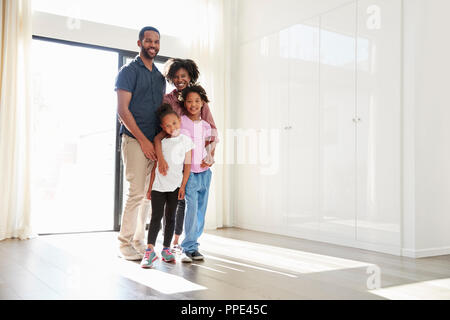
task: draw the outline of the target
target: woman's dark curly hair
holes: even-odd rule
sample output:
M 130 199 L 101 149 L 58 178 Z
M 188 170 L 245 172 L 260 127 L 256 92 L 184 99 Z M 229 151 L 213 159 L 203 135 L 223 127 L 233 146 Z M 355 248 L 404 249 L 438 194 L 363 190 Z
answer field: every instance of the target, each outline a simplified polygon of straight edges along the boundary
M 182 94 L 183 101 L 186 101 L 187 95 L 192 92 L 196 92 L 200 96 L 202 101 L 208 104 L 209 100 L 206 93 L 206 92 L 202 86 L 198 85 L 192 85 L 194 86 L 189 86 L 183 89 Z
M 174 111 L 170 104 L 164 103 L 156 110 L 156 114 L 161 123 L 162 121 L 162 119 L 166 116 L 170 114 L 173 114 L 180 118 L 176 111 Z
M 189 59 L 171 58 L 166 62 L 164 75 L 169 83 L 173 84 L 173 79 L 176 73 L 179 69 L 183 68 L 188 72 L 190 79 L 191 77 L 190 86 L 196 83 L 198 79 L 200 73 L 197 65 L 194 61 Z

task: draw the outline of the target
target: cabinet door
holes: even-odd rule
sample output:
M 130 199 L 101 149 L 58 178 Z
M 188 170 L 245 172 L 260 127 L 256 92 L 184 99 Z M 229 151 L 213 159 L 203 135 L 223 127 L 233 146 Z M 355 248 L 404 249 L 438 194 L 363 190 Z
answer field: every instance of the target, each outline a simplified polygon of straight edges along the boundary
M 355 165 L 355 134 L 356 126 L 353 120 L 355 116 L 356 72 L 356 43 L 355 39 L 356 25 L 356 3 L 338 8 L 321 16 L 320 43 L 320 163 L 319 173 L 320 193 L 320 235 L 338 238 L 355 240 Z
M 357 72 L 357 112 L 360 119 L 358 123 L 357 138 L 357 240 L 378 244 L 400 246 L 401 192 L 401 140 L 401 120 L 400 116 L 401 98 L 401 0 L 360 0 L 358 4 L 358 16 L 357 59 L 358 63 Z
M 287 158 L 286 145 L 287 134 L 282 128 L 286 122 L 288 110 L 288 62 L 286 58 L 289 38 L 286 29 L 261 39 L 261 55 L 265 58 L 262 67 L 264 75 L 256 80 L 262 85 L 261 99 L 257 107 L 261 122 L 258 132 L 259 179 L 260 183 L 259 187 L 261 207 L 261 217 L 268 232 L 281 232 L 285 231 L 286 201 L 288 189 L 286 185 Z
M 228 137 L 227 143 L 231 144 L 227 148 L 229 153 L 228 157 L 233 159 L 235 170 L 235 196 L 234 221 L 236 226 L 253 229 L 261 229 L 264 225 L 261 215 L 262 208 L 260 198 L 260 192 L 259 169 L 257 155 L 257 131 L 261 126 L 259 107 L 263 100 L 264 87 L 262 83 L 256 80 L 263 78 L 264 72 L 262 67 L 264 64 L 264 57 L 259 54 L 259 41 L 254 41 L 241 46 L 240 54 L 241 58 L 237 92 L 237 104 L 242 107 L 233 115 L 235 120 L 235 127 Z
M 296 25 L 289 28 L 289 49 L 288 53 L 289 69 L 289 108 L 287 125 L 284 129 L 288 132 L 287 149 L 288 154 L 287 179 L 287 188 L 288 192 L 287 203 L 287 227 L 300 236 L 313 232 L 317 232 L 318 228 L 319 196 L 319 79 L 319 27 L 320 19 L 318 17 Z

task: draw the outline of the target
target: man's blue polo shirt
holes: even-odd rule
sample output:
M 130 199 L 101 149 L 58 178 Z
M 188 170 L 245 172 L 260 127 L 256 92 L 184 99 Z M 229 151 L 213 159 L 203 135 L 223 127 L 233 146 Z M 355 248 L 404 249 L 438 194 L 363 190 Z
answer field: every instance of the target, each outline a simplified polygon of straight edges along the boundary
M 153 63 L 152 72 L 146 67 L 138 54 L 133 61 L 121 68 L 116 78 L 115 90 L 121 89 L 132 93 L 132 97 L 129 105 L 129 109 L 133 116 L 138 126 L 145 136 L 152 142 L 155 136 L 160 130 L 159 120 L 155 113 L 161 104 L 166 88 L 166 83 L 164 77 Z M 128 136 L 134 137 L 122 123 L 120 130 L 120 134 L 126 133 Z

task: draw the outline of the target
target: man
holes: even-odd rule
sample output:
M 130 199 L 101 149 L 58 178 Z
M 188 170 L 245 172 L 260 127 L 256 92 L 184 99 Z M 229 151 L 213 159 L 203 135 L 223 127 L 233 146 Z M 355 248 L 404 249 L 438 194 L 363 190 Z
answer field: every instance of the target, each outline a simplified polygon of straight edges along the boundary
M 120 243 L 120 255 L 126 260 L 141 260 L 146 247 L 145 236 L 142 232 L 135 232 L 145 226 L 145 218 L 138 222 L 138 214 L 142 206 L 150 180 L 150 173 L 155 163 L 156 157 L 153 142 L 155 135 L 159 129 L 159 122 L 154 111 L 161 105 L 166 86 L 165 79 L 154 64 L 154 60 L 160 49 L 160 33 L 155 27 L 144 27 L 139 34 L 139 39 L 137 43 L 140 48 L 140 54 L 131 62 L 120 70 L 117 76 L 115 88 L 118 99 L 118 116 L 122 123 L 120 131 L 122 142 L 121 146 L 126 178 L 129 183 L 129 187 L 126 204 L 122 215 L 121 228 L 118 238 Z M 137 233 L 142 239 L 136 239 Z

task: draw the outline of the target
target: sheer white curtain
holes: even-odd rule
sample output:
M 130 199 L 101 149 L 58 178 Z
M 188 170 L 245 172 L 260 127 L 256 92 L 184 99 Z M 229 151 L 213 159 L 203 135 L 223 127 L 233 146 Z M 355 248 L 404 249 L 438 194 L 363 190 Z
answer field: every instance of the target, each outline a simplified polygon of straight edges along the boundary
M 193 59 L 198 65 L 201 73 L 199 81 L 206 91 L 211 102 L 209 104 L 218 129 L 220 142 L 217 146 L 216 155 L 216 163 L 213 167 L 213 176 L 210 191 L 205 227 L 207 229 L 214 229 L 220 227 L 232 225 L 231 216 L 231 199 L 230 194 L 231 190 L 230 183 L 231 175 L 230 166 L 225 165 L 226 153 L 225 147 L 226 143 L 225 130 L 230 127 L 229 106 L 230 61 L 229 60 L 231 47 L 229 43 L 231 38 L 229 24 L 232 12 L 231 5 L 234 1 L 226 0 L 195 0 L 189 2 L 192 12 L 189 13 L 189 34 L 187 38 L 190 54 L 189 58 Z
M 31 0 L 1 0 L 1 14 L 0 33 L 1 37 L 0 76 L 0 240 L 11 238 L 27 239 L 33 236 L 31 229 L 30 214 L 30 154 L 31 110 L 30 65 L 29 60 L 32 37 L 31 28 Z

